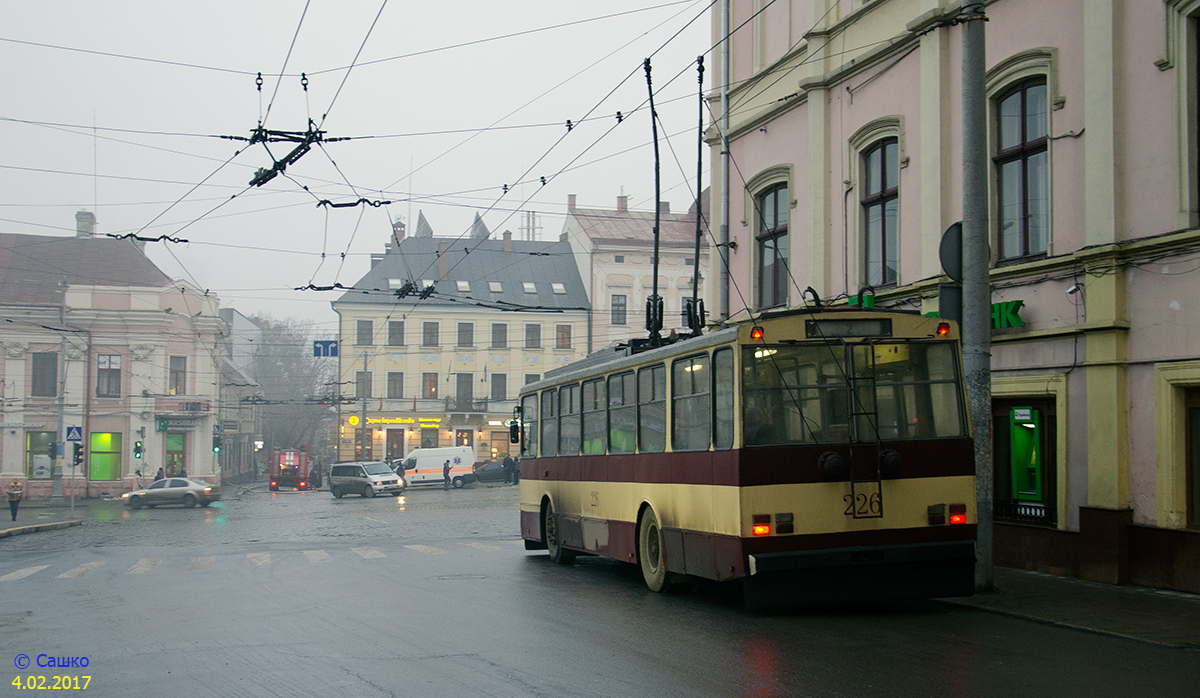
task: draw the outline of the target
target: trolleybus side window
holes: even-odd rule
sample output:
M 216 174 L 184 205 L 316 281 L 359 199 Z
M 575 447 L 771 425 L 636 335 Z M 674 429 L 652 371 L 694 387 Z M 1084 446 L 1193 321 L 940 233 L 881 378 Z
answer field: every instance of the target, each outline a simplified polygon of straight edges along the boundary
M 719 450 L 732 448 L 734 440 L 734 357 L 732 348 L 721 348 L 713 352 L 713 400 L 714 404 L 713 441 L 714 448 Z
M 711 405 L 709 356 L 701 355 L 675 361 L 672 365 L 672 451 L 701 451 L 709 449 L 711 437 L 710 429 Z
M 636 396 L 634 374 L 631 372 L 609 376 L 608 381 L 609 417 L 609 429 L 608 448 L 610 453 L 634 453 L 636 446 Z
M 603 378 L 582 383 L 582 451 L 584 455 L 604 454 L 607 428 L 607 402 L 605 396 L 605 383 Z
M 665 366 L 659 365 L 640 369 L 638 373 L 638 403 L 639 407 L 638 424 L 638 444 L 639 452 L 647 453 L 664 451 L 666 437 Z
M 521 421 L 525 430 L 524 437 L 522 442 L 523 454 L 529 457 L 537 457 L 538 453 L 538 394 L 526 395 L 522 400 Z
M 572 456 L 579 455 L 580 451 L 581 419 L 580 409 L 579 384 L 564 386 L 559 389 L 559 406 L 560 419 L 558 456 Z
M 558 440 L 557 401 L 558 391 L 554 389 L 549 389 L 541 392 L 541 404 L 540 421 L 542 433 L 541 438 L 541 456 L 553 456 L 557 454 Z

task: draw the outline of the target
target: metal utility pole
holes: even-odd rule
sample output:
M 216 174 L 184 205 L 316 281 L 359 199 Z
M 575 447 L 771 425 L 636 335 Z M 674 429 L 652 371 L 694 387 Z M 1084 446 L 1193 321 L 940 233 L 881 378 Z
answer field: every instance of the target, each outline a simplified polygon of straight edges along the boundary
M 727 136 L 729 127 L 729 104 L 728 87 L 730 83 L 730 0 L 721 0 L 721 45 L 720 58 L 721 62 L 720 81 L 720 120 L 719 129 L 721 164 L 721 186 L 719 243 L 717 247 L 718 259 L 720 266 L 719 315 L 722 322 L 728 319 L 730 314 L 729 299 L 729 269 L 728 265 L 729 247 L 729 206 L 730 202 L 729 145 Z
M 962 232 L 963 280 L 963 318 L 962 329 L 963 359 L 974 446 L 977 493 L 977 536 L 976 589 L 989 591 L 993 586 L 993 473 L 992 455 L 990 334 L 991 330 L 991 290 L 989 278 L 989 265 L 987 181 L 988 159 L 986 132 L 985 56 L 985 25 L 984 2 L 965 4 L 958 19 L 963 28 L 962 48 L 963 140 L 963 228 Z
M 61 499 L 63 495 L 63 474 L 62 461 L 64 452 L 65 412 L 65 399 L 67 364 L 67 340 L 65 330 L 66 295 L 67 287 L 65 277 L 60 285 L 62 295 L 60 307 L 60 339 L 59 365 L 60 367 L 57 406 L 57 433 L 55 447 L 55 455 L 52 474 L 53 478 L 52 499 Z M 74 483 L 72 479 L 72 493 L 74 488 Z
M 364 350 L 363 355 L 363 380 L 357 382 L 362 392 L 361 435 L 361 455 L 360 460 L 367 460 L 367 454 L 368 435 L 367 420 L 368 384 L 367 364 L 368 351 Z

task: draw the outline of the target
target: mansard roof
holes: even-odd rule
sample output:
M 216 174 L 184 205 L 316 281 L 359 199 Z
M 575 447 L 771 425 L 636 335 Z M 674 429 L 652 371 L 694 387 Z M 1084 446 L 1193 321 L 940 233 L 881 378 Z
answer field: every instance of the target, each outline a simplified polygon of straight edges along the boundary
M 61 303 L 62 284 L 122 287 L 159 287 L 170 284 L 172 280 L 148 259 L 142 250 L 131 241 L 104 237 L 48 236 L 0 233 L 0 298 L 5 305 L 57 305 Z

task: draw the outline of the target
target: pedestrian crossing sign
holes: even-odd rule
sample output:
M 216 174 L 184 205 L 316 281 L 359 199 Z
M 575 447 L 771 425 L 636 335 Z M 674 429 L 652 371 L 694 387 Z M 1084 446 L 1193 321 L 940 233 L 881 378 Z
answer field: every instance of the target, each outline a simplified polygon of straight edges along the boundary
M 81 427 L 75 426 L 68 426 L 66 432 L 66 441 L 82 441 Z

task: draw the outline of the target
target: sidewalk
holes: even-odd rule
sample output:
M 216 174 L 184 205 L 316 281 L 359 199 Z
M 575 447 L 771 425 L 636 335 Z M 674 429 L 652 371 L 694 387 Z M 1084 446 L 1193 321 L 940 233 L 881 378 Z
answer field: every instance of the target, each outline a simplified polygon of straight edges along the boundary
M 995 567 L 995 591 L 957 599 L 943 599 L 944 602 L 1034 621 L 1167 646 L 1200 650 L 1200 595 L 1130 586 L 1117 586 L 1011 568 Z
M 6 501 L 0 516 L 0 539 L 20 535 L 81 525 L 84 519 L 92 519 L 91 512 L 87 500 L 80 499 L 75 502 L 74 513 L 72 514 L 69 500 L 58 501 L 36 500 L 21 502 L 16 522 L 11 521 Z

